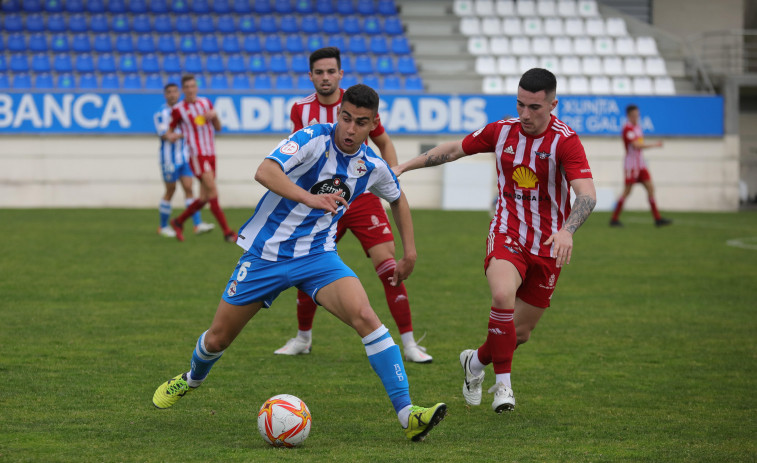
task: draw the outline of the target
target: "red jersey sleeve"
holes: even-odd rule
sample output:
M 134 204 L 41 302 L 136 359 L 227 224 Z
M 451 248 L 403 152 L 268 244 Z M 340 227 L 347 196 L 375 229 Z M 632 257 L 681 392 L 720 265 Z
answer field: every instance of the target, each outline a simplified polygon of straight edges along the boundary
M 573 135 L 564 139 L 564 140 L 558 148 L 557 156 L 562 167 L 565 173 L 565 177 L 569 182 L 575 179 L 588 178 L 592 178 L 591 169 L 587 160 L 583 145 L 577 135 Z
M 292 107 L 290 114 L 290 119 L 293 124 L 293 128 L 292 133 L 296 132 L 304 127 L 302 124 L 301 110 L 302 106 L 295 103 Z
M 468 135 L 462 140 L 462 148 L 466 155 L 471 155 L 484 152 L 494 152 L 496 147 L 499 130 L 502 125 L 498 122 L 488 124 L 479 130 Z
M 181 116 L 179 110 L 175 108 L 173 108 L 171 112 L 171 120 L 169 126 L 172 129 L 176 129 L 181 120 Z
M 380 120 L 380 118 L 377 113 L 377 120 L 378 124 L 376 128 L 368 134 L 372 138 L 382 135 L 384 132 L 385 134 L 385 129 L 382 124 Z

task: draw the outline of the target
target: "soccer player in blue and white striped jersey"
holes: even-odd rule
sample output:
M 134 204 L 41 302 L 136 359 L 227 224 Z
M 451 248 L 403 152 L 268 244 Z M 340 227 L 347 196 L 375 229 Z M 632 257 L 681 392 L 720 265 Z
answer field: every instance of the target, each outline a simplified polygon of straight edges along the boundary
M 253 215 L 240 229 L 237 242 L 245 251 L 228 281 L 210 328 L 199 337 L 192 358 L 190 371 L 178 375 L 164 383 L 155 392 L 152 403 L 159 408 L 169 408 L 185 395 L 201 385 L 211 368 L 259 309 L 270 307 L 274 299 L 284 290 L 294 286 L 305 292 L 330 312 L 357 331 L 362 339 L 371 366 L 382 382 L 408 439 L 419 442 L 446 416 L 446 405 L 441 402 L 428 408 L 411 405 L 407 378 L 400 350 L 371 307 L 365 291 L 355 273 L 342 262 L 336 251 L 335 238 L 338 220 L 356 197 L 368 190 L 389 202 L 403 244 L 404 256 L 397 263 L 391 283 L 397 285 L 412 272 L 416 258 L 412 221 L 409 206 L 397 179 L 385 161 L 364 144 L 369 132 L 376 127 L 379 97 L 370 87 L 358 84 L 345 91 L 336 124 L 317 124 L 298 131 L 282 142 L 260 165 L 254 178 L 269 190 L 259 202 Z

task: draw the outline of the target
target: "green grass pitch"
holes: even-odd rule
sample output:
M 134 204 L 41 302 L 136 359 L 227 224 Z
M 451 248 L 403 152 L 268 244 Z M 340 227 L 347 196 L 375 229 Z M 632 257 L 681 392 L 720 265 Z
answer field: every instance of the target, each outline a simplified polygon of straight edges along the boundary
M 270 309 L 258 314 L 217 364 L 205 384 L 169 410 L 156 410 L 150 402 L 154 389 L 165 380 L 187 369 L 196 338 L 206 329 L 241 249 L 223 242 L 219 230 L 179 243 L 156 235 L 157 210 L 0 210 L 0 461 L 66 462 L 151 461 L 434 462 L 508 461 L 517 462 L 625 462 L 757 461 L 757 216 L 753 213 L 714 214 L 671 214 L 674 226 L 656 229 L 648 213 L 624 213 L 625 228 L 609 229 L 607 213 L 595 213 L 576 235 L 573 261 L 563 270 L 553 302 L 529 341 L 516 351 L 512 378 L 518 406 L 511 414 L 495 415 L 486 392 L 481 407 L 467 407 L 461 395 L 460 350 L 478 346 L 484 339 L 490 302 L 482 265 L 489 216 L 483 212 L 413 211 L 419 260 L 408 284 L 416 337 L 428 333 L 423 343 L 435 359 L 431 365 L 406 364 L 412 397 L 421 406 L 446 401 L 450 415 L 420 445 L 406 441 L 378 378 L 371 370 L 357 334 L 320 308 L 315 323 L 312 355 L 282 358 L 271 353 L 297 332 L 293 291 L 286 291 Z M 297 395 L 309 405 L 314 421 L 311 435 L 301 449 L 270 449 L 257 434 L 256 412 L 265 399 L 280 392 Z M 354 237 L 348 235 L 338 247 L 345 261 L 360 275 L 376 311 L 399 342 L 380 284 Z M 228 210 L 229 222 L 238 227 L 251 211 Z M 483 388 L 491 386 L 494 377 L 490 366 Z

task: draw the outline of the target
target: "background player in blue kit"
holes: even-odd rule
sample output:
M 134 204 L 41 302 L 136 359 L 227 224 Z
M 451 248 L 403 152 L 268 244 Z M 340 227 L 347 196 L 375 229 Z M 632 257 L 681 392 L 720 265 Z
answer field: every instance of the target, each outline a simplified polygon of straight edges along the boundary
M 171 107 L 178 102 L 180 93 L 177 84 L 169 83 L 164 88 L 164 97 L 166 102 L 154 116 L 155 129 L 161 140 L 160 147 L 160 164 L 165 187 L 165 192 L 160 202 L 159 210 L 160 216 L 160 225 L 158 232 L 161 236 L 176 237 L 175 231 L 168 224 L 171 213 L 171 201 L 176 189 L 176 181 L 180 180 L 185 196 L 185 202 L 187 206 L 193 202 L 192 184 L 193 174 L 188 163 L 188 154 L 181 132 L 167 133 L 171 117 Z M 199 210 L 192 216 L 195 232 L 199 234 L 211 231 L 215 225 L 202 222 Z
M 391 283 L 397 285 L 412 272 L 416 258 L 412 221 L 409 206 L 396 178 L 387 164 L 364 143 L 370 131 L 376 128 L 379 97 L 370 87 L 358 84 L 345 91 L 336 124 L 317 124 L 298 131 L 282 142 L 260 165 L 254 178 L 269 190 L 259 202 L 253 215 L 240 229 L 237 244 L 245 250 L 230 278 L 209 329 L 199 337 L 192 358 L 190 371 L 178 375 L 159 386 L 152 399 L 157 408 L 169 408 L 185 395 L 201 385 L 212 367 L 252 317 L 263 307 L 269 307 L 280 292 L 293 286 L 304 291 L 335 316 L 356 330 L 361 337 L 371 366 L 382 382 L 408 438 L 419 442 L 446 416 L 446 404 L 439 403 L 429 408 L 413 406 L 410 399 L 408 382 L 400 350 L 371 307 L 364 289 L 353 271 L 344 264 L 336 252 L 335 238 L 338 221 L 353 200 L 368 190 L 389 202 L 403 243 L 404 255 L 397 263 Z

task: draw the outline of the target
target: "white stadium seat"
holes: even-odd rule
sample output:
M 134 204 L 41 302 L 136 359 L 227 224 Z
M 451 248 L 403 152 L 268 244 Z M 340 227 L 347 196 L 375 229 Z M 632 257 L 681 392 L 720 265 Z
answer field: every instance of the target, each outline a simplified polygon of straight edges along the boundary
M 563 75 L 581 75 L 583 74 L 582 70 L 581 59 L 575 56 L 566 56 L 561 58 L 560 66 Z
M 645 74 L 645 68 L 643 59 L 637 56 L 632 56 L 624 58 L 624 71 L 625 75 L 632 76 L 641 76 Z
M 615 56 L 612 56 L 603 58 L 603 68 L 604 74 L 612 76 L 619 76 L 624 74 L 624 68 L 623 59 L 619 57 Z
M 589 84 L 589 80 L 584 76 L 573 76 L 568 79 L 568 84 L 567 93 L 572 94 L 580 94 L 584 95 L 592 93 L 591 92 Z
M 475 65 L 475 70 L 477 74 L 484 75 L 493 75 L 497 74 L 496 61 L 494 57 L 490 56 L 480 56 L 476 58 Z
M 523 56 L 518 59 L 519 74 L 523 75 L 522 74 L 529 70 L 533 68 L 539 67 L 539 62 L 538 58 L 531 56 Z
M 489 40 L 485 37 L 478 36 L 474 37 L 470 37 L 468 40 L 468 52 L 473 55 L 486 55 L 490 53 L 489 46 Z
M 585 30 L 587 35 L 592 36 L 603 36 L 606 34 L 605 29 L 605 21 L 601 18 L 587 18 L 585 22 Z
M 594 51 L 596 54 L 605 56 L 614 54 L 614 40 L 610 38 L 606 37 L 598 37 L 594 39 Z
M 576 55 L 590 55 L 594 54 L 594 42 L 591 38 L 586 36 L 578 37 L 573 39 L 573 50 Z
M 654 76 L 665 76 L 668 74 L 666 65 L 664 59 L 659 57 L 647 57 L 645 60 L 645 65 L 644 67 L 647 75 Z
M 522 34 L 522 23 L 520 18 L 514 17 L 508 17 L 503 19 L 502 24 L 503 34 L 510 36 L 516 36 Z
M 537 0 L 537 14 L 542 17 L 549 17 L 557 15 L 557 1 L 553 0 Z
M 491 54 L 496 55 L 504 55 L 510 53 L 510 40 L 506 37 L 501 36 L 497 37 L 492 37 L 489 41 L 489 47 Z
M 549 36 L 560 36 L 564 35 L 563 19 L 556 17 L 549 17 L 544 19 L 544 33 Z
M 516 12 L 515 8 L 515 4 L 513 0 L 496 0 L 495 7 L 496 12 L 500 17 L 504 18 L 514 16 Z
M 573 40 L 569 37 L 554 37 L 552 47 L 555 54 L 562 55 L 572 55 L 574 51 L 573 44 Z
M 596 56 L 586 56 L 582 58 L 582 73 L 588 76 L 599 75 L 603 75 L 604 73 L 602 65 L 602 59 Z
M 597 2 L 596 0 L 578 0 L 577 6 L 578 14 L 585 17 L 591 17 L 598 16 L 599 14 Z
M 518 75 L 518 62 L 517 58 L 510 56 L 500 56 L 497 61 L 497 68 L 500 75 L 508 76 L 509 75 Z
M 531 49 L 533 54 L 540 55 L 552 55 L 552 40 L 547 37 L 534 37 L 531 41 Z
M 482 19 L 482 34 L 489 36 L 498 36 L 502 34 L 502 24 L 501 20 L 497 17 L 487 17 Z
M 655 39 L 653 37 L 643 36 L 641 37 L 637 37 L 636 42 L 636 51 L 639 55 L 648 56 L 654 56 L 659 55 Z
M 460 29 L 462 34 L 468 36 L 477 36 L 481 34 L 481 24 L 480 20 L 476 17 L 462 17 L 461 22 Z
M 487 76 L 483 78 L 482 89 L 483 93 L 488 94 L 502 94 L 504 87 L 503 82 L 501 78 L 497 76 Z
M 606 31 L 608 35 L 615 37 L 622 37 L 628 35 L 625 20 L 621 18 L 614 17 L 612 18 L 606 18 Z
M 632 83 L 632 89 L 634 94 L 641 95 L 650 95 L 654 93 L 652 79 L 648 77 L 634 77 Z
M 611 85 L 612 93 L 619 95 L 631 94 L 633 90 L 631 80 L 629 77 L 613 77 L 611 81 Z
M 570 17 L 577 16 L 578 12 L 577 11 L 577 5 L 575 0 L 559 0 L 558 3 L 557 14 L 562 17 Z
M 516 0 L 516 10 L 518 15 L 523 17 L 536 15 L 536 2 L 533 0 Z
M 654 77 L 654 86 L 655 94 L 662 95 L 675 95 L 675 86 L 672 78 L 668 77 Z
M 454 0 L 453 9 L 454 13 L 458 16 L 470 16 L 474 14 L 473 0 Z
M 474 7 L 475 14 L 481 17 L 489 17 L 495 15 L 494 0 L 476 0 Z
M 522 29 L 524 34 L 531 36 L 543 35 L 543 24 L 541 19 L 536 17 L 529 17 L 523 19 Z
M 504 83 L 505 86 L 504 91 L 507 94 L 516 95 L 519 87 L 520 76 L 510 76 L 505 78 Z
M 583 18 L 573 17 L 571 18 L 567 18 L 564 23 L 564 29 L 566 35 L 575 37 L 578 36 L 585 36 L 585 30 Z
M 631 37 L 620 37 L 615 39 L 615 51 L 617 55 L 626 56 L 636 55 L 636 51 L 635 40 Z
M 590 79 L 590 90 L 592 94 L 611 94 L 611 89 L 610 78 L 603 76 L 595 76 Z
M 531 40 L 526 37 L 512 37 L 511 40 L 511 53 L 514 55 L 527 55 L 531 54 Z
M 539 59 L 539 67 L 546 69 L 550 71 L 554 74 L 559 75 L 561 74 L 560 65 L 560 59 L 555 56 L 544 56 Z

